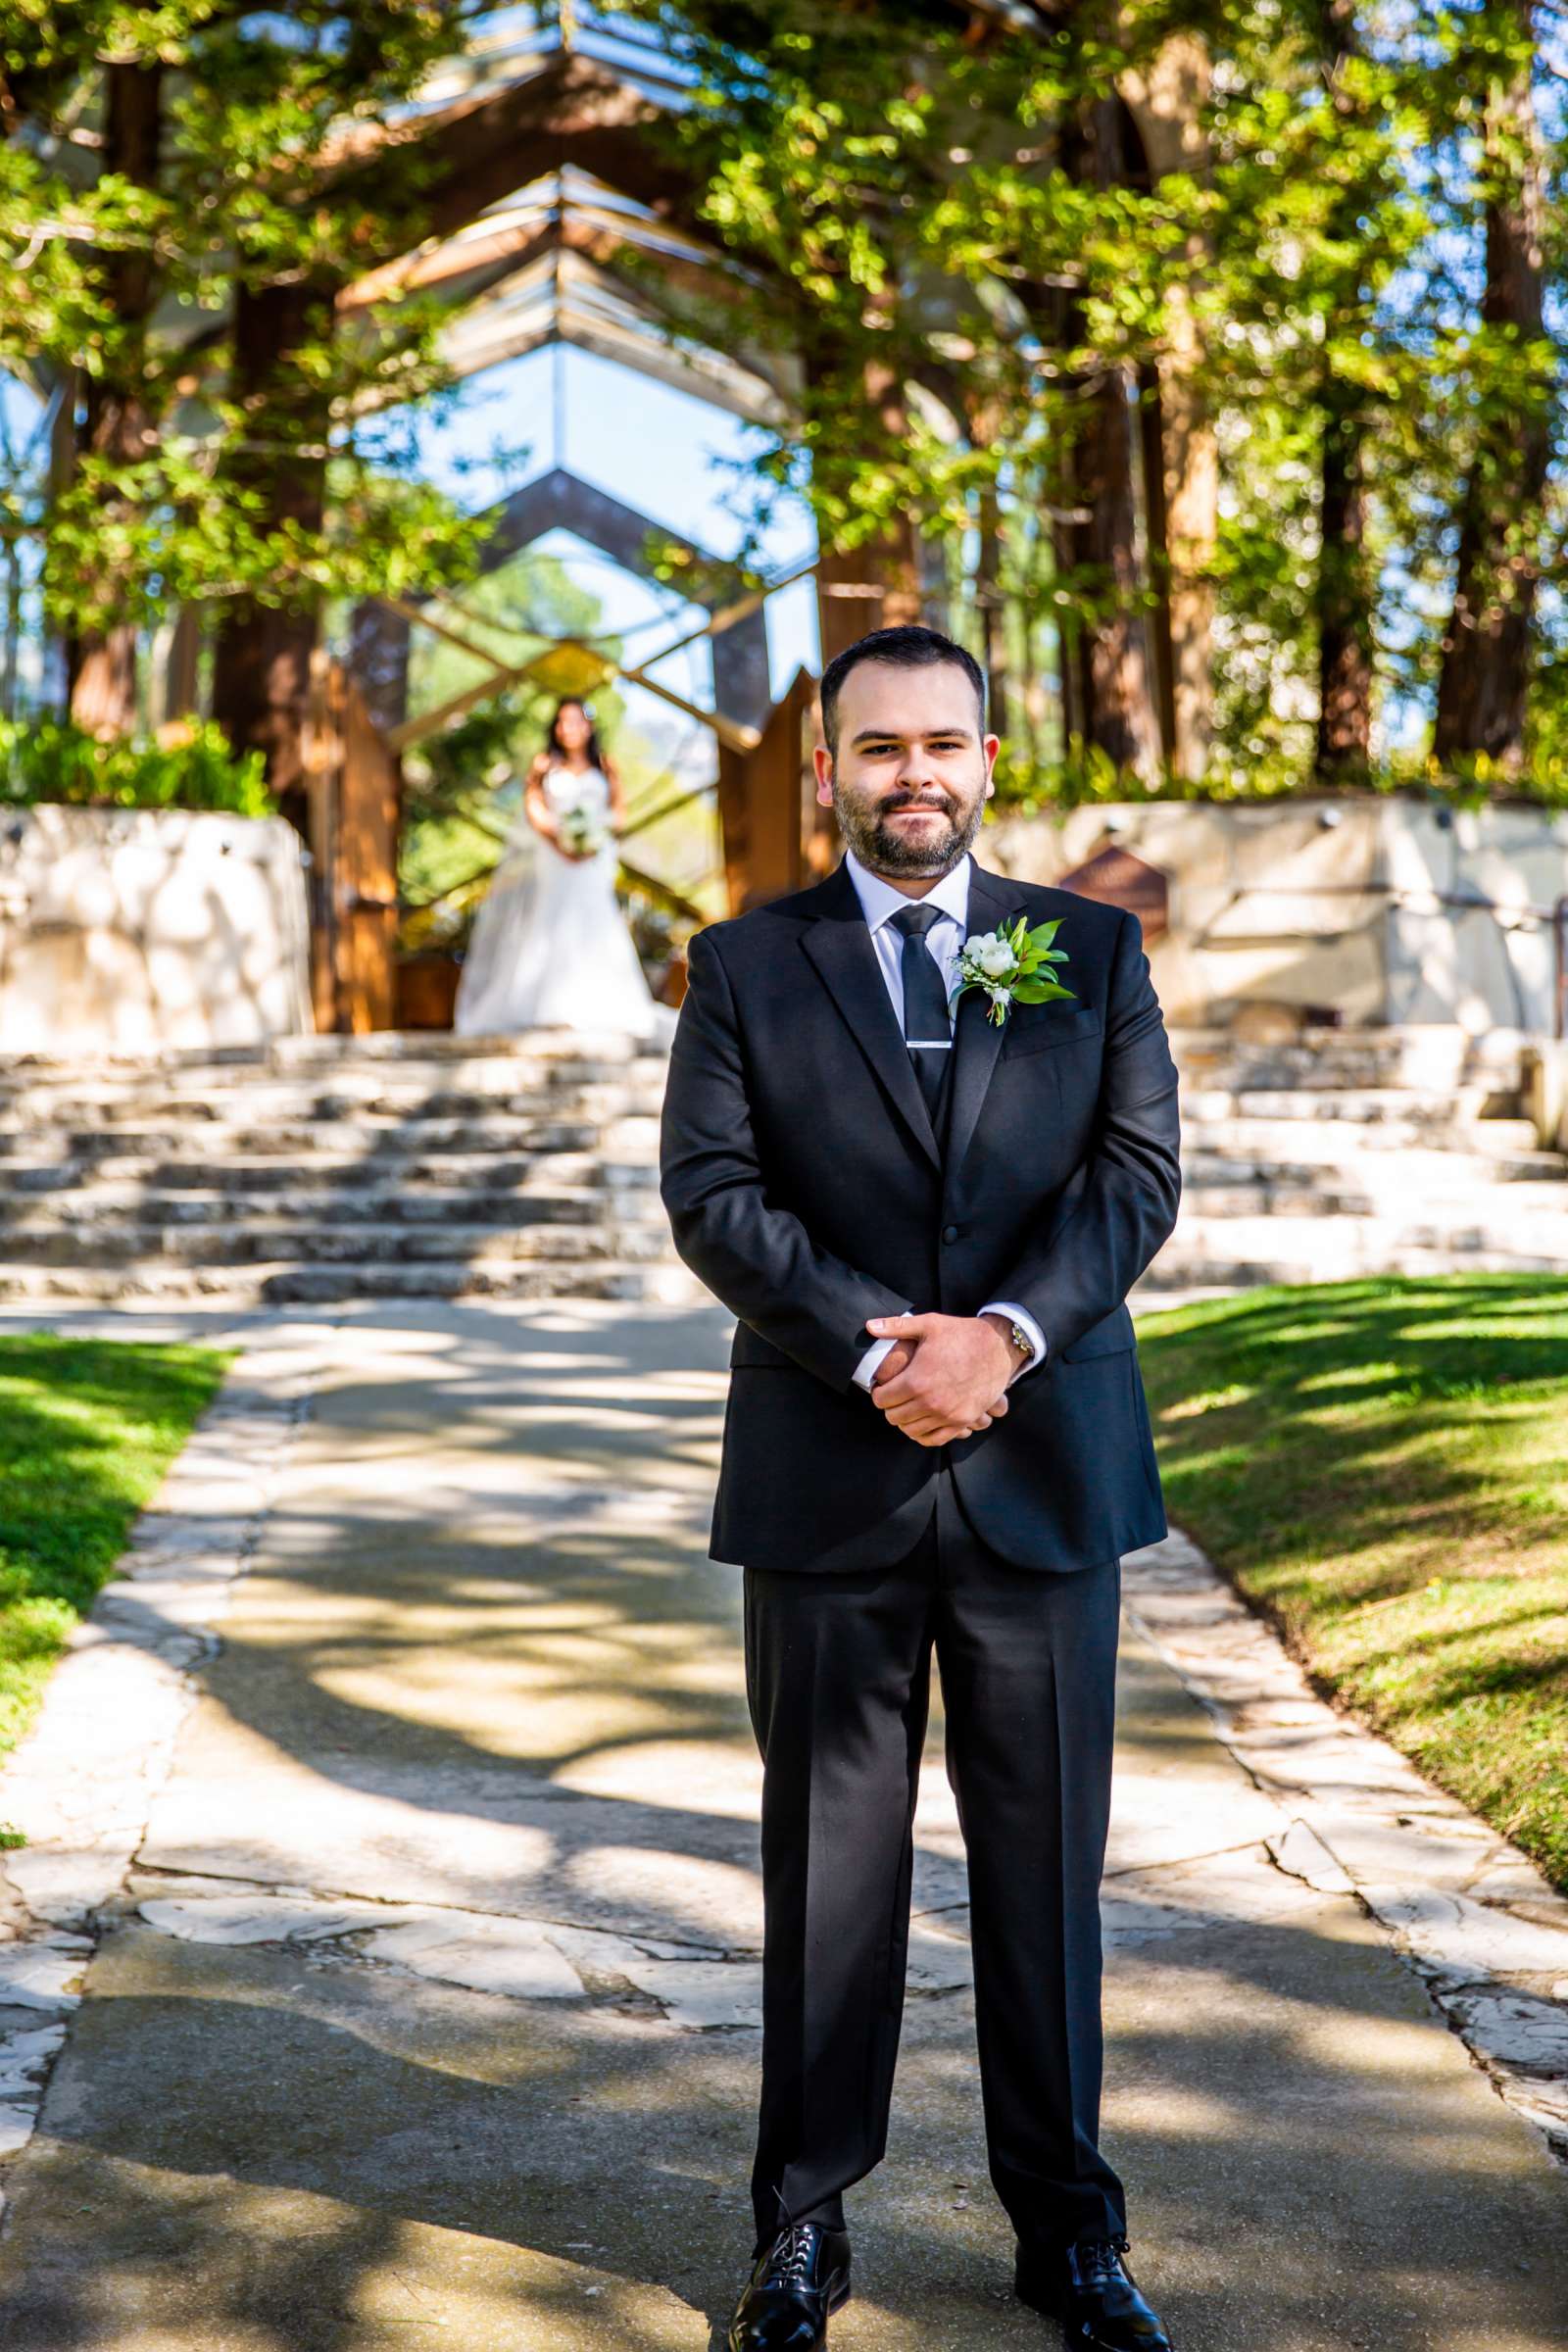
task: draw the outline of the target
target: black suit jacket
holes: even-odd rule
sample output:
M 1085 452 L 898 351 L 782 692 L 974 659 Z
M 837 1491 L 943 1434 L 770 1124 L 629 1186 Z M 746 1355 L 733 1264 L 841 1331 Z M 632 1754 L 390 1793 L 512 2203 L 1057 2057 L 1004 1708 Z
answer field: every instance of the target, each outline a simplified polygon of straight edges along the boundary
M 974 989 L 957 1000 L 947 1152 L 939 1149 L 849 872 L 694 935 L 662 1120 L 662 1193 L 681 1257 L 738 1318 L 710 1555 L 766 1569 L 838 1570 L 890 1564 L 922 1534 L 944 1457 L 971 1526 L 1013 1564 L 1045 1572 L 1081 1568 L 1159 1539 L 1166 1526 L 1126 1293 L 1174 1227 L 1179 1196 L 1177 1078 L 1135 917 L 1065 892 L 1005 880 L 971 863 L 968 931 L 988 929 L 1022 910 L 1033 924 L 1057 916 L 1071 1002 L 1013 1006 L 999 1029 Z M 1031 1311 L 1048 1340 L 1048 1360 L 1012 1383 L 1007 1412 L 985 1431 L 941 1449 L 920 1447 L 887 1423 L 853 1375 L 869 1343 L 867 1317 L 916 1310 L 970 1314 L 992 1298 L 1012 1299 Z

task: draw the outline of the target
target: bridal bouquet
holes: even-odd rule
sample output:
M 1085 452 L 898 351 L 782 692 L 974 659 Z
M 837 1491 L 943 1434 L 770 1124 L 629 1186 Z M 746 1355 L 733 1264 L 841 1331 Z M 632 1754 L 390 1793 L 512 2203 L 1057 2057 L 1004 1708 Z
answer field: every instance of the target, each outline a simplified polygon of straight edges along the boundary
M 968 986 L 980 987 L 990 999 L 987 1017 L 999 1026 L 1004 1023 L 1012 1003 L 1037 1004 L 1071 998 L 1075 995 L 1055 978 L 1048 966 L 1067 960 L 1066 951 L 1054 950 L 1052 943 L 1063 917 L 1028 929 L 1025 915 L 1019 914 L 1013 924 L 993 932 L 971 935 L 961 949 L 950 1002 L 955 1003 Z
M 607 844 L 609 835 L 598 816 L 586 807 L 576 806 L 563 810 L 558 819 L 558 829 L 563 845 L 574 855 L 586 857 L 598 854 Z

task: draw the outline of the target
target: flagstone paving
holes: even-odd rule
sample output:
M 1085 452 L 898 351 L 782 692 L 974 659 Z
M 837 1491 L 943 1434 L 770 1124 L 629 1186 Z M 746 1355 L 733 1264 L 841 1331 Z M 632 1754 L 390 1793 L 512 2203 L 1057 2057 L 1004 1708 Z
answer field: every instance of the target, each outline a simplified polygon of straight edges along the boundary
M 247 1352 L 55 1682 L 37 1731 L 0 1780 L 0 1810 L 33 1839 L 8 1866 L 0 1970 L 0 2142 L 7 2205 L 0 2246 L 0 2340 L 15 2352 L 362 2352 L 460 2342 L 467 2352 L 699 2352 L 716 2345 L 750 2252 L 749 2173 L 759 2042 L 758 1761 L 745 1707 L 738 1571 L 704 1557 L 730 1325 L 719 1312 L 639 1305 L 424 1302 L 313 1309 L 49 1315 L 51 1326 L 235 1341 Z M 1332 1737 L 1250 1620 L 1233 1621 L 1180 1544 L 1128 1562 L 1115 1820 L 1106 1885 L 1107 2144 L 1129 2181 L 1133 2257 L 1191 2352 L 1536 2352 L 1568 2344 L 1568 2173 L 1548 2155 L 1552 2105 L 1506 2104 L 1452 2025 L 1500 2065 L 1477 1921 L 1501 1940 L 1517 2041 L 1544 2082 L 1561 2013 L 1551 1979 L 1559 1917 L 1435 1799 L 1406 1883 L 1396 1818 L 1431 1796 Z M 832 2324 L 833 2352 L 969 2352 L 1056 2341 L 1010 2294 L 1009 2230 L 985 2179 L 960 1854 L 936 1706 L 922 1783 L 909 1990 L 888 2158 L 850 2197 L 857 2297 Z M 1460 1967 L 1432 1956 L 1446 1903 L 1469 1938 Z M 1464 1897 L 1450 1893 L 1439 1850 L 1463 1848 Z

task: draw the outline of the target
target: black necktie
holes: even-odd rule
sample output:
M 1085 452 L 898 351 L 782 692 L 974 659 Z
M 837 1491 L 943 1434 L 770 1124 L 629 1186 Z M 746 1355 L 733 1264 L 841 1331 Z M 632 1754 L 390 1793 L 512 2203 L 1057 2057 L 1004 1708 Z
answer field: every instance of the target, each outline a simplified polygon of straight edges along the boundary
M 905 1037 L 935 1128 L 951 1051 L 952 1024 L 941 970 L 926 945 L 926 936 L 943 917 L 942 910 L 926 906 L 910 906 L 890 918 L 903 937 L 902 963 Z

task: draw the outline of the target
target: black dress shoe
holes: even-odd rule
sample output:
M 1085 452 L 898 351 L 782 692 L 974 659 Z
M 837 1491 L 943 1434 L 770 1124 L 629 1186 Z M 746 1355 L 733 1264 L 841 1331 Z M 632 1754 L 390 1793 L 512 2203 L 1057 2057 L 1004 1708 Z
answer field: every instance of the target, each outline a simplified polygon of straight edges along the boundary
M 1065 2342 L 1086 2352 L 1171 2352 L 1171 2339 L 1162 2322 L 1141 2294 L 1122 2259 L 1129 2240 L 1119 2237 L 1083 2239 L 1063 2248 L 1049 2249 L 1019 2245 L 1014 2288 L 1021 2301 L 1061 2321 Z
M 732 2318 L 727 2338 L 728 2352 L 824 2352 L 828 2318 L 850 2295 L 850 2240 L 847 2230 L 827 2229 L 815 2222 L 803 2222 L 785 2230 L 760 2253 Z

